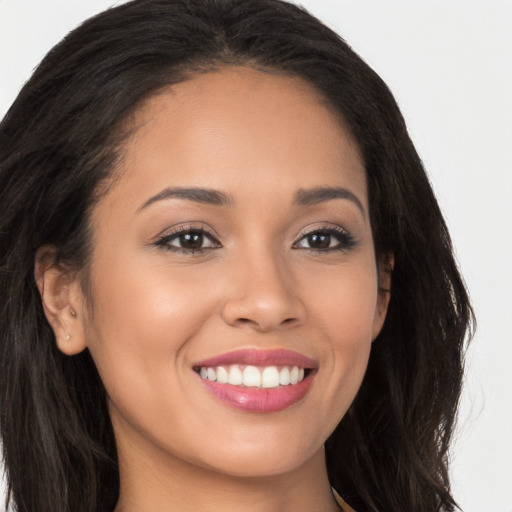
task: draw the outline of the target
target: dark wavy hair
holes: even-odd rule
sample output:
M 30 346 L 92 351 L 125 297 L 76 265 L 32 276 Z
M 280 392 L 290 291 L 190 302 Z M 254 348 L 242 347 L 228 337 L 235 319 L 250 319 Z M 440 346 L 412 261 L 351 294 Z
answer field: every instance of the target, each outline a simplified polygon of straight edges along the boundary
M 339 36 L 300 7 L 278 0 L 135 0 L 92 18 L 73 31 L 47 55 L 19 95 L 0 125 L 0 365 L 1 434 L 8 487 L 8 501 L 20 512 L 76 512 L 113 511 L 118 497 L 119 479 L 115 441 L 106 403 L 106 393 L 88 350 L 71 358 L 58 351 L 52 330 L 46 320 L 34 276 L 35 251 L 46 243 L 56 246 L 56 260 L 79 270 L 87 267 L 93 244 L 88 217 L 124 150 L 126 120 L 147 99 L 169 85 L 227 65 L 246 66 L 305 79 L 327 100 L 358 142 L 366 167 L 371 221 L 377 257 L 394 254 L 391 296 L 386 322 L 372 348 L 367 373 L 354 403 L 326 443 L 328 474 L 332 485 L 359 512 L 449 512 L 457 508 L 449 486 L 448 453 L 462 383 L 465 342 L 473 324 L 473 314 L 465 287 L 455 263 L 449 234 L 419 157 L 411 141 L 399 109 L 386 85 Z

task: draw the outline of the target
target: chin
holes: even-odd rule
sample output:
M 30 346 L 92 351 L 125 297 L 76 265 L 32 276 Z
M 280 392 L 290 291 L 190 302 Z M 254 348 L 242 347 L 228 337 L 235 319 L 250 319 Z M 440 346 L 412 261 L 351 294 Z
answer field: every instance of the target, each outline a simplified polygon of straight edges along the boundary
M 302 446 L 297 443 L 287 443 L 286 436 L 281 436 L 278 443 L 253 443 L 249 446 L 243 446 L 231 444 L 226 444 L 223 451 L 210 454 L 206 467 L 233 477 L 255 478 L 285 474 L 292 472 L 298 469 L 314 457 L 320 457 L 324 462 L 324 452 L 323 443 L 315 448 Z M 203 457 L 203 463 L 207 461 Z

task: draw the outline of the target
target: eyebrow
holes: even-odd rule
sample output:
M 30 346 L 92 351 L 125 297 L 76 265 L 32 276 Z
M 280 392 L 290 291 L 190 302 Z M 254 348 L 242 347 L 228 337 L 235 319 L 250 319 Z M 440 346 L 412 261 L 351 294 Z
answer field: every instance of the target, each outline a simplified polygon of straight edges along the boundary
M 216 190 L 196 187 L 170 187 L 151 197 L 137 210 L 138 213 L 157 201 L 172 199 L 183 199 L 204 204 L 219 206 L 231 206 L 235 204 L 233 196 L 224 193 Z M 301 206 L 305 206 L 318 204 L 335 199 L 345 199 L 354 203 L 365 217 L 366 213 L 365 209 L 361 202 L 356 195 L 349 190 L 341 187 L 317 187 L 310 189 L 299 189 L 295 195 L 294 204 Z
M 366 218 L 366 211 L 363 205 L 356 195 L 349 190 L 341 187 L 319 187 L 307 190 L 301 189 L 295 194 L 295 204 L 302 206 L 312 205 L 317 204 L 335 199 L 345 199 L 354 203 Z
M 226 206 L 233 205 L 234 201 L 233 197 L 219 191 L 211 189 L 192 187 L 173 187 L 164 189 L 164 190 L 148 199 L 137 211 L 139 212 L 154 203 L 158 201 L 175 198 L 179 199 L 183 199 L 200 203 L 218 206 Z

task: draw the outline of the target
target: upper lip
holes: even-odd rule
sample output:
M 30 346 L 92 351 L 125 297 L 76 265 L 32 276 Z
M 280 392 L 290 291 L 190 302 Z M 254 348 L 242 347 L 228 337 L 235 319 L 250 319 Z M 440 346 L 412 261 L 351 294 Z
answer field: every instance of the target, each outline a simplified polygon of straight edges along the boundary
M 194 364 L 194 367 L 212 367 L 236 364 L 259 366 L 295 366 L 307 369 L 313 369 L 317 368 L 317 363 L 312 359 L 297 352 L 285 349 L 264 350 L 251 348 L 253 349 L 241 349 L 229 352 L 200 361 Z

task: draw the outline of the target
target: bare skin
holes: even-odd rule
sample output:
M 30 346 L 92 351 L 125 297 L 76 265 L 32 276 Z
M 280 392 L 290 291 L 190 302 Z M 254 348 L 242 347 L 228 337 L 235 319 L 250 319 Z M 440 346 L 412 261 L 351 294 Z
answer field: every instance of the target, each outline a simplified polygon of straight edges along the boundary
M 62 351 L 70 355 L 89 349 L 109 394 L 109 406 L 119 452 L 121 491 L 116 512 L 164 511 L 195 512 L 334 512 L 339 510 L 328 482 L 323 445 L 353 401 L 365 372 L 372 343 L 383 325 L 389 297 L 379 292 L 379 266 L 376 262 L 369 218 L 365 170 L 356 144 L 322 99 L 302 81 L 243 68 L 225 68 L 218 72 L 197 76 L 149 100 L 132 120 L 136 129 L 126 146 L 118 180 L 92 212 L 94 248 L 90 269 L 93 316 L 80 287 L 80 278 L 45 264 L 44 250 L 39 257 L 36 275 L 47 315 Z M 316 362 L 306 396 L 277 412 L 255 412 L 228 405 L 209 392 L 195 366 L 197 362 L 239 349 L 264 350 L 291 350 Z M 203 189 L 201 198 L 189 193 Z M 191 234 L 197 243 L 189 246 Z

